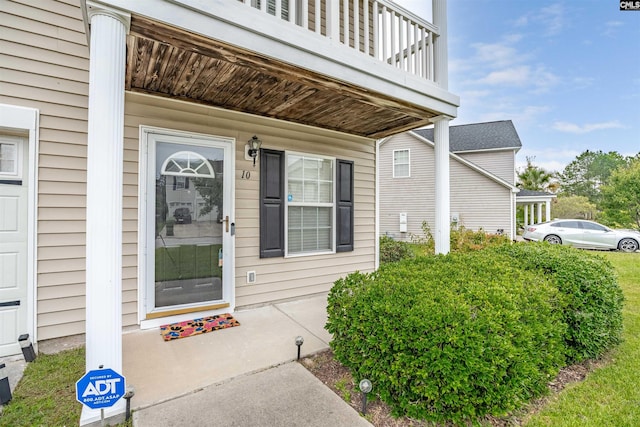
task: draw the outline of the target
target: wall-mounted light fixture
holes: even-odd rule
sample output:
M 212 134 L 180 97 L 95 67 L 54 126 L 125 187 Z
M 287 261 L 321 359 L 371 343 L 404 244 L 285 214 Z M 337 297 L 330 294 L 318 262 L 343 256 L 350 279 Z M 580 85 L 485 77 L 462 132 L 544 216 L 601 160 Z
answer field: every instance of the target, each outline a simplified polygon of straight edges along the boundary
M 253 164 L 255 168 L 256 160 L 257 156 L 262 143 L 262 142 L 255 134 L 248 142 L 246 146 L 247 150 L 247 154 L 249 158 L 253 159 Z

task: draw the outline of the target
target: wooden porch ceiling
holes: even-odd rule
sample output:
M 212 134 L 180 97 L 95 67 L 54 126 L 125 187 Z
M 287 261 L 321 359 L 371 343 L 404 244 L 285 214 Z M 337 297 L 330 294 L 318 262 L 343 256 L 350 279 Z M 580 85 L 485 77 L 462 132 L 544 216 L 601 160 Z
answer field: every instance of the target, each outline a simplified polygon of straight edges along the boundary
M 267 56 L 228 45 L 138 16 L 132 16 L 130 33 L 127 38 L 127 62 L 125 86 L 127 90 L 189 101 L 372 138 L 380 138 L 426 125 L 437 113 L 405 102 L 388 94 L 373 93 L 361 87 L 345 84 L 336 78 L 317 74 L 293 65 L 275 61 Z

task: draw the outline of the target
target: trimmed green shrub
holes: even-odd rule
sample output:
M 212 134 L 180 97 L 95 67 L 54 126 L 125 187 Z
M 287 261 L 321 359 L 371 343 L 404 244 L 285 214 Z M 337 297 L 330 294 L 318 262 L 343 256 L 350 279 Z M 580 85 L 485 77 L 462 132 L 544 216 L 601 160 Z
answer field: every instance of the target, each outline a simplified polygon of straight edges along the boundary
M 401 241 L 397 241 L 388 236 L 380 236 L 380 262 L 383 263 L 396 262 L 406 258 L 412 257 L 413 253 L 408 243 Z
M 450 230 L 450 252 L 469 252 L 483 249 L 486 247 L 503 245 L 511 242 L 508 236 L 503 234 L 494 234 L 488 233 L 481 229 L 477 231 L 465 228 L 462 224 L 456 227 L 452 226 Z M 423 255 L 433 255 L 435 252 L 435 241 L 429 225 L 426 221 L 423 221 L 421 227 L 423 232 L 423 236 L 412 235 L 412 243 L 421 247 Z
M 331 345 L 337 359 L 351 370 L 356 379 L 368 378 L 374 383 L 374 391 L 393 408 L 394 414 L 440 422 L 449 421 L 464 423 L 487 414 L 504 414 L 546 391 L 546 385 L 563 363 L 565 326 L 560 316 L 557 290 L 544 275 L 520 269 L 508 258 L 477 251 L 472 253 L 409 259 L 382 266 L 377 272 L 369 274 L 354 273 L 336 282 L 329 295 L 327 330 L 333 334 Z
M 623 296 L 622 291 L 618 284 L 613 266 L 604 258 L 594 253 L 559 245 L 544 243 L 520 243 L 509 246 L 504 246 L 494 250 L 496 254 L 508 255 L 520 267 L 550 278 L 564 296 L 563 316 L 568 328 L 565 336 L 569 362 L 578 362 L 591 358 L 597 358 L 621 341 L 622 333 L 622 318 Z

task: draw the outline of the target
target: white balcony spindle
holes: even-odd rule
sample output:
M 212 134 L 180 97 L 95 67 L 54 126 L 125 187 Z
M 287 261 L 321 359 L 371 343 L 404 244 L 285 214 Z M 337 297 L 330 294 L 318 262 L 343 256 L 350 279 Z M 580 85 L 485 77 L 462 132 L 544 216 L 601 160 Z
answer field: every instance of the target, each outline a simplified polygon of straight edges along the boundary
M 412 44 L 411 35 L 411 22 L 407 19 L 403 19 L 403 25 L 405 33 L 405 37 L 406 41 L 403 48 L 405 53 L 404 56 L 404 65 L 403 70 L 410 72 L 411 68 L 411 48 Z
M 349 1 L 345 0 L 343 2 L 343 24 L 343 42 L 346 46 L 350 46 L 350 37 L 349 20 L 350 22 L 349 15 Z
M 327 0 L 326 7 L 326 15 L 327 35 L 334 40 L 338 42 L 340 41 L 340 9 L 339 11 L 340 4 L 340 0 Z
M 391 47 L 387 43 L 389 31 L 389 24 L 387 20 L 387 10 L 385 6 L 382 6 L 381 11 L 380 17 L 379 19 L 381 23 L 381 30 L 378 38 L 376 44 L 382 44 L 382 55 L 381 60 L 387 62 L 390 56 L 389 52 Z
M 363 0 L 363 19 L 364 29 L 363 33 L 364 37 L 364 52 L 368 55 L 370 55 L 370 33 L 369 10 L 369 0 Z
M 289 0 L 288 5 L 288 13 L 287 17 L 289 22 L 296 24 L 297 20 L 296 18 L 297 6 L 297 0 Z
M 427 36 L 425 33 L 424 27 L 420 27 L 420 72 L 419 76 L 426 79 L 427 77 Z
M 395 11 L 391 11 L 390 18 L 391 45 L 390 54 L 391 64 L 397 67 L 398 65 L 397 57 L 398 53 L 397 48 L 397 36 L 396 38 L 397 33 L 396 26 L 397 20 Z
M 412 46 L 414 62 L 414 66 L 415 68 L 413 73 L 416 75 L 420 75 L 420 59 L 421 55 L 420 44 L 419 32 L 420 30 L 418 25 L 414 23 L 413 27 L 414 31 L 413 38 L 413 44 Z
M 380 51 L 379 40 L 381 39 L 380 34 L 380 18 L 378 6 L 378 3 L 374 1 L 373 4 L 373 10 L 372 14 L 373 20 L 373 50 L 374 50 L 373 54 L 376 59 L 380 59 Z
M 282 19 L 282 6 L 281 1 L 283 0 L 274 0 L 275 4 L 275 15 L 278 19 Z
M 315 32 L 318 34 L 322 34 L 321 22 L 322 16 L 322 9 L 321 4 L 322 4 L 320 0 L 315 0 L 314 3 L 314 8 L 315 28 Z
M 354 25 L 353 23 L 354 43 L 354 49 L 360 51 L 360 29 L 359 25 L 360 15 L 359 4 L 359 0 L 353 0 L 353 19 Z
M 301 13 L 302 17 L 301 26 L 305 29 L 309 29 L 309 21 L 308 23 L 309 13 L 308 6 L 309 4 L 307 0 L 302 0 L 302 9 Z

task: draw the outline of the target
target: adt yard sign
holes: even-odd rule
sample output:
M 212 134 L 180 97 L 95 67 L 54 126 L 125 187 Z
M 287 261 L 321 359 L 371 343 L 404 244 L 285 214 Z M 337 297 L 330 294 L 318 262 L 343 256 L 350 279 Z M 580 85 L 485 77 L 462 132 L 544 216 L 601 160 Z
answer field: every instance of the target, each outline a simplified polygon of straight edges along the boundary
M 80 402 L 92 409 L 100 409 L 113 406 L 125 393 L 125 378 L 111 369 L 100 369 L 87 372 L 83 377 L 76 382 L 76 399 Z

